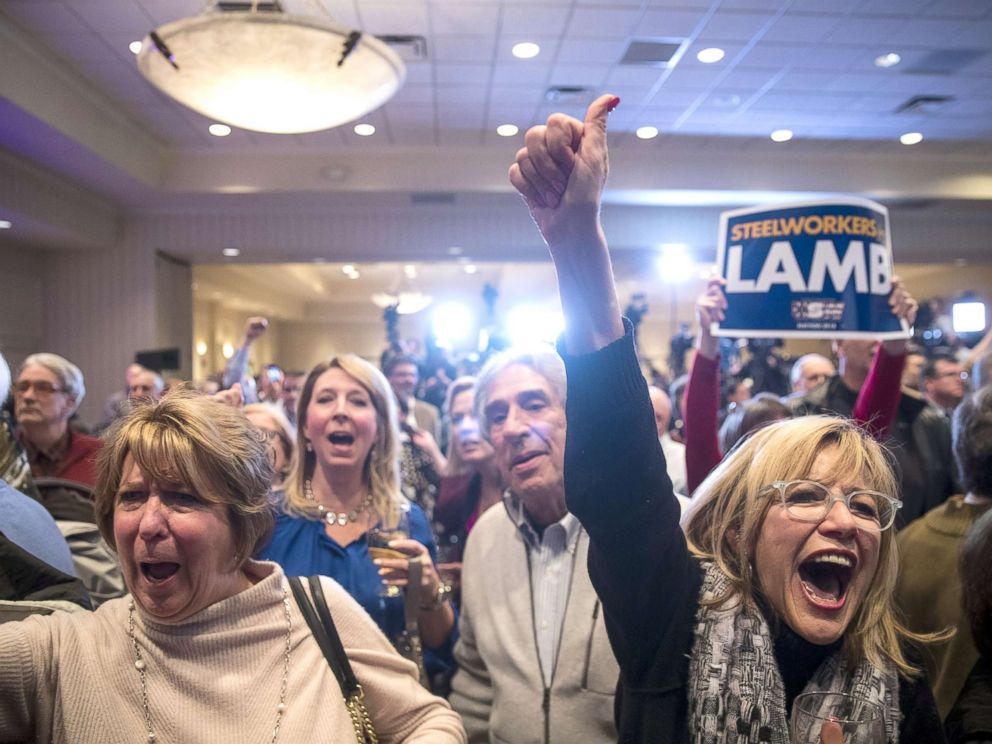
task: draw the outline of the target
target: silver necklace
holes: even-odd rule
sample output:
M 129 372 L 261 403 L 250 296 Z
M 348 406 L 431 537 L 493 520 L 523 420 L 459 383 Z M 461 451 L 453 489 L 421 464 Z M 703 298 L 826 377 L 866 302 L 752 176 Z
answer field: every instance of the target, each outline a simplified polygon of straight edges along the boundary
M 349 523 L 353 523 L 371 506 L 373 497 L 371 491 L 368 492 L 360 505 L 355 509 L 349 512 L 338 512 L 330 510 L 316 500 L 312 487 L 312 483 L 310 479 L 304 480 L 304 496 L 311 503 L 315 505 L 322 519 L 326 520 L 329 525 L 345 526 Z
M 146 741 L 151 744 L 157 741 L 157 737 L 152 726 L 151 715 L 146 677 L 147 671 L 147 665 L 142 656 L 141 651 L 134 632 L 134 600 L 130 599 L 128 615 L 128 634 L 132 643 L 135 658 L 134 665 L 138 672 L 140 679 L 143 714 L 147 733 Z M 291 644 L 292 622 L 288 592 L 284 586 L 283 591 L 283 609 L 287 624 L 287 628 L 283 658 L 283 673 L 281 681 L 279 702 L 276 708 L 276 717 L 270 744 L 274 744 L 277 741 L 286 707 L 286 701 Z

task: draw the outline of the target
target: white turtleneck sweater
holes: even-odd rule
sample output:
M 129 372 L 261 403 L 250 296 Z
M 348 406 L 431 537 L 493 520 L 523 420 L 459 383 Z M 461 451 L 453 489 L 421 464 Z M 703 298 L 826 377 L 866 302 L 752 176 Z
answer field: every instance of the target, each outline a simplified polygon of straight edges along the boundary
M 150 713 L 157 743 L 266 744 L 271 741 L 283 672 L 287 624 L 282 604 L 285 576 L 276 564 L 250 561 L 245 568 L 256 583 L 245 591 L 220 601 L 178 624 L 160 624 L 135 609 L 135 634 L 145 662 Z M 139 675 L 127 628 L 129 597 L 108 601 L 95 612 L 57 613 L 0 625 L 0 741 L 29 741 L 83 744 L 147 741 Z M 466 738 L 459 718 L 442 699 L 433 696 L 419 685 L 414 665 L 400 657 L 361 607 L 335 581 L 323 579 L 325 595 L 354 672 L 365 691 L 367 705 L 381 742 L 421 742 L 425 744 L 462 744 Z M 321 652 L 290 592 L 292 627 L 286 708 L 278 740 L 282 744 L 320 741 L 350 744 L 356 737 L 336 679 Z

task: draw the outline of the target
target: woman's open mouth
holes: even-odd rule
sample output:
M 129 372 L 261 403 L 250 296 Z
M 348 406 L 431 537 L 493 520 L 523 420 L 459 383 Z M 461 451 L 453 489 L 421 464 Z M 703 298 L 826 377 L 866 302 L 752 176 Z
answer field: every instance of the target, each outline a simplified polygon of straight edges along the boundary
M 169 562 L 141 562 L 139 565 L 142 574 L 146 580 L 153 584 L 163 583 L 169 579 L 177 573 L 180 567 L 179 563 Z
M 349 446 L 354 443 L 355 439 L 353 435 L 343 432 L 336 432 L 331 434 L 327 437 L 329 442 L 333 445 L 338 446 Z
M 853 577 L 856 560 L 849 555 L 833 552 L 824 552 L 812 556 L 801 563 L 799 567 L 799 578 L 808 600 L 817 607 L 827 609 L 839 609 L 845 605 L 847 591 Z

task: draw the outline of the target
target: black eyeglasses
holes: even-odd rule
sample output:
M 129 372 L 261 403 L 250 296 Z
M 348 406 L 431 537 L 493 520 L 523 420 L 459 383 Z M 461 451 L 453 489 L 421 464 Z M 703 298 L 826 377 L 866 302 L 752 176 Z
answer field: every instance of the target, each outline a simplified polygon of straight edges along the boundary
M 48 396 L 57 393 L 67 392 L 62 388 L 46 381 L 41 381 L 23 380 L 15 383 L 13 387 L 14 393 L 22 395 L 26 393 L 33 387 L 37 395 Z
M 843 501 L 860 529 L 878 532 L 888 529 L 893 524 L 897 512 L 902 506 L 902 501 L 879 492 L 867 490 L 855 490 L 841 496 L 834 496 L 828 487 L 815 481 L 802 480 L 776 481 L 765 487 L 776 491 L 789 516 L 798 521 L 819 522 L 826 518 L 835 501 Z

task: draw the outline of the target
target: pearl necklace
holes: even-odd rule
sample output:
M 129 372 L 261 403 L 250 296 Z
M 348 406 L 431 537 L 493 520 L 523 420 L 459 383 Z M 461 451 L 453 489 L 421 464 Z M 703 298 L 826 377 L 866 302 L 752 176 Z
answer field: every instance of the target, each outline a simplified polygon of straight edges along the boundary
M 134 600 L 130 599 L 128 617 L 128 634 L 132 643 L 135 657 L 134 666 L 138 671 L 140 679 L 143 714 L 147 732 L 146 741 L 152 744 L 158 740 L 152 725 L 151 715 L 146 677 L 147 665 L 142 656 L 139 644 L 134 632 Z M 292 622 L 288 592 L 284 586 L 282 605 L 287 624 L 287 628 L 283 658 L 283 673 L 281 681 L 279 702 L 276 708 L 276 717 L 270 744 L 274 744 L 277 741 L 286 707 L 286 701 L 291 644 Z
M 317 501 L 313 492 L 311 479 L 304 480 L 304 495 L 307 500 L 315 505 L 322 518 L 330 525 L 345 526 L 349 523 L 353 523 L 371 506 L 373 497 L 371 491 L 367 493 L 363 501 L 358 508 L 348 512 L 336 512 L 328 509 L 322 504 Z

